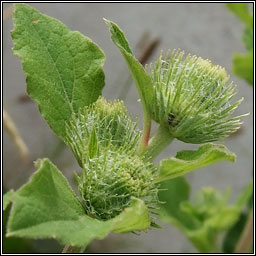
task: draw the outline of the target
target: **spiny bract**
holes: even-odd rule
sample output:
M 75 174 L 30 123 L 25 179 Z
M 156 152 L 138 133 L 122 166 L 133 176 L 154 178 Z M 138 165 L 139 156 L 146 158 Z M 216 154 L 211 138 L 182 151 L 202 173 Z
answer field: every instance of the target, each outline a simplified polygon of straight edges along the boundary
M 96 102 L 79 113 L 78 116 L 74 116 L 67 130 L 69 135 L 68 143 L 73 151 L 79 163 L 83 169 L 80 177 L 77 174 L 78 188 L 84 203 L 87 213 L 91 216 L 104 220 L 110 219 L 121 213 L 123 209 L 129 205 L 131 197 L 141 198 L 152 208 L 157 200 L 157 189 L 152 180 L 156 174 L 156 169 L 149 160 L 137 154 L 136 151 L 141 134 L 136 127 L 136 123 L 129 118 L 126 108 L 121 101 L 115 101 L 109 102 L 100 97 Z
M 184 53 L 179 50 L 174 50 L 170 55 L 169 51 L 163 59 L 162 55 L 154 64 L 146 67 L 153 81 L 154 95 L 153 103 L 149 104 L 152 117 L 155 121 L 168 128 L 172 136 L 182 141 L 196 144 L 220 140 L 238 129 L 241 123 L 240 120 L 241 116 L 230 118 L 229 117 L 243 100 L 242 98 L 233 104 L 229 103 L 236 93 L 235 87 L 232 83 L 228 84 L 229 78 L 224 68 L 217 65 L 213 65 L 209 60 L 205 60 L 199 57 L 189 55 L 184 59 Z

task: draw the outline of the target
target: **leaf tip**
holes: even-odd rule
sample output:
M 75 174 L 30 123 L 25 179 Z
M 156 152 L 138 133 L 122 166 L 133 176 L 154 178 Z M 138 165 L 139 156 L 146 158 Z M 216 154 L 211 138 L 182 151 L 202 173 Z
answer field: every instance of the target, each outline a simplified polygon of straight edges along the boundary
M 13 13 L 15 16 L 15 13 L 18 9 L 23 8 L 33 8 L 29 5 L 24 3 L 14 3 L 13 6 Z
M 109 28 L 110 30 L 112 28 L 113 24 L 113 22 L 105 18 L 103 18 L 103 19 L 105 23 Z
M 103 17 L 103 19 L 105 23 L 109 28 L 110 32 L 112 30 L 114 25 L 116 25 L 116 24 L 112 22 L 113 21 L 107 19 Z
M 43 165 L 45 161 L 49 161 L 48 160 L 47 158 L 42 158 L 44 159 L 38 159 L 35 161 L 34 162 L 34 166 L 38 169 L 40 169 Z
M 17 7 L 18 9 L 21 4 L 22 6 L 22 3 L 14 3 L 13 6 L 13 12 L 16 11 Z
M 236 154 L 233 153 L 231 156 L 230 161 L 231 159 L 231 162 L 235 163 L 236 161 Z
M 12 237 L 13 236 L 13 232 L 10 232 L 8 229 L 5 235 L 7 238 Z
M 110 22 L 109 20 L 103 17 L 104 22 L 108 25 Z

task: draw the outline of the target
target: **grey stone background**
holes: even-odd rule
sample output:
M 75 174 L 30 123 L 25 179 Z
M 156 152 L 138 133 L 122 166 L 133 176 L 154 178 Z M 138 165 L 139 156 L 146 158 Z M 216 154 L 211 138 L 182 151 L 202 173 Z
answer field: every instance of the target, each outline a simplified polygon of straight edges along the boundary
M 241 131 L 237 135 L 227 139 L 223 142 L 229 149 L 237 154 L 237 160 L 235 164 L 227 162 L 220 163 L 199 170 L 186 175 L 192 187 L 192 194 L 204 186 L 213 186 L 223 192 L 227 186 L 232 188 L 231 202 L 249 181 L 252 174 L 253 162 L 253 97 L 252 88 L 242 80 L 233 75 L 231 71 L 233 53 L 245 51 L 241 40 L 243 28 L 241 22 L 227 10 L 223 4 L 213 3 L 31 3 L 31 5 L 47 15 L 52 16 L 60 20 L 72 30 L 78 30 L 98 44 L 105 53 L 106 61 L 104 68 L 106 79 L 106 84 L 103 94 L 106 98 L 113 99 L 118 97 L 129 75 L 126 65 L 119 51 L 110 40 L 109 31 L 102 19 L 104 17 L 117 23 L 124 31 L 133 49 L 143 33 L 148 30 L 152 37 L 161 37 L 161 43 L 149 61 L 155 60 L 159 55 L 160 49 L 164 50 L 178 48 L 199 56 L 210 59 L 214 63 L 224 66 L 231 75 L 231 79 L 238 85 L 238 94 L 237 99 L 244 96 L 244 101 L 235 113 L 240 114 L 251 112 L 250 116 L 245 118 Z M 12 44 L 10 32 L 13 26 L 11 18 L 4 22 L 3 29 L 3 98 L 4 106 L 15 122 L 30 151 L 29 161 L 26 165 L 21 161 L 16 148 L 7 133 L 3 131 L 3 184 L 6 189 L 12 188 L 16 189 L 22 185 L 34 171 L 33 163 L 37 158 L 48 157 L 53 161 L 66 176 L 72 179 L 73 170 L 79 170 L 70 152 L 51 131 L 40 115 L 37 106 L 31 102 L 21 103 L 19 97 L 25 94 L 26 90 L 25 79 L 20 61 L 11 53 Z M 111 235 L 102 241 L 94 241 L 89 248 L 91 252 L 114 253 L 175 253 L 196 252 L 180 231 L 172 226 L 163 224 L 163 229 L 153 229 L 138 236 L 132 234 L 118 235 Z M 125 104 L 133 117 L 139 117 L 139 124 L 142 128 L 142 113 L 135 85 L 131 87 L 126 97 Z M 177 151 L 184 149 L 193 149 L 199 146 L 174 141 L 169 148 L 156 159 L 158 162 L 161 158 L 175 155 Z M 46 248 L 41 248 L 41 252 L 49 252 L 45 244 Z M 11 4 L 4 4 L 5 9 Z

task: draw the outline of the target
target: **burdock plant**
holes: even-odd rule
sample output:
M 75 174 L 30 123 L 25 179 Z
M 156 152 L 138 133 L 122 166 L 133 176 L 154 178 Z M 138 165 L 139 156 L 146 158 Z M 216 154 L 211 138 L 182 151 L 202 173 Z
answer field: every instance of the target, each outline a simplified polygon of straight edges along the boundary
M 81 169 L 75 176 L 77 181 L 80 198 L 76 196 L 63 175 L 49 159 L 39 159 L 35 164 L 37 170 L 26 184 L 16 191 L 11 190 L 4 197 L 4 209 L 12 202 L 12 206 L 6 235 L 30 238 L 54 238 L 66 246 L 63 252 L 80 252 L 94 239 L 101 239 L 111 232 L 119 233 L 146 230 L 151 226 L 158 227 L 155 221 L 159 203 L 158 194 L 160 182 L 182 175 L 190 171 L 224 160 L 234 161 L 236 156 L 223 145 L 206 143 L 220 140 L 239 128 L 241 116 L 229 118 L 241 101 L 229 103 L 235 94 L 235 88 L 232 83 L 228 83 L 228 76 L 224 69 L 198 57 L 188 55 L 185 59 L 182 51 L 177 50 L 160 57 L 156 62 L 145 69 L 134 56 L 124 35 L 117 25 L 110 21 L 105 20 L 110 30 L 112 40 L 118 46 L 128 65 L 139 93 L 144 113 L 144 131 L 139 130 L 136 123 L 131 118 L 122 101 L 109 101 L 100 96 L 104 85 L 104 74 L 102 68 L 105 58 L 101 49 L 88 38 L 77 32 L 72 32 L 61 22 L 45 15 L 25 4 L 16 4 L 14 11 L 14 29 L 12 33 L 14 44 L 13 52 L 21 59 L 27 83 L 27 92 L 38 105 L 40 112 L 51 128 L 71 149 Z M 162 160 L 159 164 L 154 164 L 153 159 L 175 138 L 188 143 L 202 144 L 197 151 L 181 151 L 174 157 Z M 152 119 L 159 124 L 159 130 L 150 138 L 150 130 Z

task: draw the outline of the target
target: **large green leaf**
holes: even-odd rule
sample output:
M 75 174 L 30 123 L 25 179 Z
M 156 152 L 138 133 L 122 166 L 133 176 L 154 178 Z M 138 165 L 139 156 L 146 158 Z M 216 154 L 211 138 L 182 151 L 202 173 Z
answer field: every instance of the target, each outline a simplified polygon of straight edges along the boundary
M 12 33 L 14 44 L 13 52 L 20 58 L 23 64 L 23 69 L 26 76 L 27 86 L 27 90 L 32 99 L 37 102 L 41 113 L 55 133 L 65 140 L 66 130 L 65 124 L 70 118 L 72 113 L 77 113 L 79 108 L 86 106 L 97 100 L 101 92 L 104 85 L 104 74 L 102 68 L 105 59 L 104 54 L 97 45 L 93 43 L 90 39 L 84 36 L 79 32 L 70 31 L 66 26 L 59 21 L 55 19 L 42 14 L 38 11 L 27 5 L 23 4 L 15 4 L 14 13 L 14 29 Z
M 249 53 L 243 54 L 235 53 L 234 57 L 233 58 L 233 70 L 236 75 L 246 80 L 249 84 L 253 85 L 253 51 L 252 49 Z
M 229 151 L 225 146 L 216 144 L 209 143 L 203 145 L 199 147 L 199 149 L 195 151 L 191 150 L 186 150 L 178 152 L 176 156 L 169 159 L 165 159 L 161 161 L 160 166 L 159 174 L 156 178 L 155 182 L 158 182 L 177 177 L 185 174 L 191 171 L 210 165 L 217 162 L 224 161 L 235 161 L 235 154 Z
M 8 254 L 12 253 L 16 254 L 20 253 L 35 253 L 35 251 L 31 245 L 31 241 L 28 240 L 23 238 L 11 237 L 7 238 L 6 235 L 6 230 L 8 218 L 10 213 L 10 208 L 12 207 L 8 207 L 3 211 L 2 216 L 2 241 L 2 250 L 3 254 Z
M 114 43 L 120 50 L 127 63 L 133 78 L 139 94 L 143 107 L 144 113 L 149 115 L 149 104 L 151 104 L 153 95 L 153 87 L 151 79 L 149 75 L 148 75 L 143 67 L 133 54 L 130 48 L 127 40 L 123 32 L 116 24 L 111 21 L 104 19 L 104 20 L 109 27 L 111 35 L 111 38 Z
M 54 238 L 65 244 L 69 244 L 73 246 L 84 246 L 94 239 L 102 239 L 112 231 L 117 233 L 138 230 L 143 230 L 148 228 L 150 224 L 150 220 L 148 211 L 143 201 L 135 198 L 131 199 L 131 205 L 115 218 L 108 221 L 101 221 L 87 216 L 80 202 L 72 190 L 63 174 L 47 159 L 37 161 L 36 165 L 39 170 L 34 173 L 29 182 L 19 189 L 12 197 L 13 204 L 8 224 L 8 231 L 7 236 L 13 236 L 39 239 L 40 238 Z

